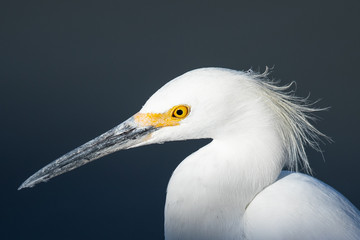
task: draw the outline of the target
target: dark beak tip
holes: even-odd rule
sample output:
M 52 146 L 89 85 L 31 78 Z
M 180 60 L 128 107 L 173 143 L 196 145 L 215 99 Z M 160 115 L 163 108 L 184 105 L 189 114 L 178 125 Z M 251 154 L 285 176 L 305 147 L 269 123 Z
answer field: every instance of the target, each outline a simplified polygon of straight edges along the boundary
M 29 185 L 25 182 L 27 181 L 24 182 L 19 186 L 17 190 L 19 190 L 30 187 L 32 186 L 27 186 Z
M 18 190 L 20 190 L 26 188 L 31 188 L 38 184 L 38 183 L 45 182 L 49 179 L 47 179 L 48 174 L 40 174 L 39 172 L 43 173 L 41 171 L 41 170 L 31 176 L 27 179 L 19 186 Z
M 27 180 L 21 184 L 18 188 L 17 190 L 20 190 L 26 188 L 31 188 L 36 184 L 33 184 L 29 183 Z

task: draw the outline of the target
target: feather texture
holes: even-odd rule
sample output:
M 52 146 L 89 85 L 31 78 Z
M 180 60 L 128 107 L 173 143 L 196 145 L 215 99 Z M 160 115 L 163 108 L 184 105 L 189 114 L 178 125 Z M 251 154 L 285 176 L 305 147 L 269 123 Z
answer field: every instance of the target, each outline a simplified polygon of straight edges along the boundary
M 331 138 L 330 138 L 315 128 L 311 121 L 315 121 L 316 117 L 313 113 L 329 109 L 327 108 L 315 108 L 314 105 L 318 101 L 312 102 L 309 101 L 309 97 L 302 98 L 295 95 L 295 91 L 290 90 L 296 84 L 292 81 L 289 85 L 279 86 L 279 81 L 274 81 L 269 79 L 270 70 L 267 66 L 264 73 L 257 73 L 249 69 L 245 74 L 254 80 L 254 82 L 259 88 L 259 93 L 263 94 L 268 102 L 270 107 L 276 114 L 278 118 L 278 125 L 283 142 L 286 143 L 285 148 L 288 169 L 292 171 L 298 171 L 302 170 L 311 174 L 312 172 L 305 150 L 307 145 L 321 153 L 321 149 L 319 143 L 324 140 L 331 141 Z

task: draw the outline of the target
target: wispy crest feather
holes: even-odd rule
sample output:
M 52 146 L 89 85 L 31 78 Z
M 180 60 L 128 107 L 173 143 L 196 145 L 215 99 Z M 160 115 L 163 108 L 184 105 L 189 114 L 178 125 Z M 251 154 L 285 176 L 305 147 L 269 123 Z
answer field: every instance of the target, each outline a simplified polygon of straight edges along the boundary
M 267 66 L 264 73 L 258 73 L 251 70 L 247 70 L 246 74 L 252 77 L 265 95 L 271 104 L 270 105 L 279 118 L 279 128 L 281 136 L 285 146 L 287 161 L 287 167 L 292 171 L 296 171 L 303 170 L 311 175 L 312 171 L 305 151 L 305 146 L 309 146 L 318 151 L 321 152 L 319 144 L 324 139 L 328 141 L 332 140 L 314 127 L 310 122 L 316 120 L 316 117 L 312 113 L 329 109 L 327 108 L 316 108 L 312 106 L 318 101 L 313 102 L 309 102 L 309 96 L 305 98 L 298 97 L 294 95 L 294 91 L 290 90 L 295 83 L 293 82 L 284 86 L 278 86 L 279 82 L 271 80 L 268 77 L 270 70 Z

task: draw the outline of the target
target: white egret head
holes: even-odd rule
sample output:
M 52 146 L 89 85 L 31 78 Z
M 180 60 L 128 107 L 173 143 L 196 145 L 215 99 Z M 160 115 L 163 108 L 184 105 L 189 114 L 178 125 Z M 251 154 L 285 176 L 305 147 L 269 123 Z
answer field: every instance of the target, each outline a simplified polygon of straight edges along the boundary
M 275 133 L 282 139 L 287 157 L 289 167 L 297 168 L 298 163 L 309 169 L 303 145 L 307 143 L 316 148 L 317 136 L 324 136 L 308 122 L 308 113 L 317 110 L 304 105 L 305 101 L 283 92 L 290 86 L 277 87 L 266 78 L 267 73 L 258 75 L 250 71 L 244 72 L 218 68 L 204 68 L 191 71 L 171 81 L 158 90 L 145 104 L 141 110 L 131 118 L 109 131 L 63 156 L 41 169 L 22 184 L 19 189 L 29 187 L 71 170 L 115 151 L 143 145 L 177 140 L 207 138 L 220 139 L 234 135 L 240 136 L 250 131 L 257 132 L 261 135 L 262 129 L 269 128 L 275 129 Z
M 253 125 L 245 124 L 245 122 L 257 121 L 262 122 L 266 119 L 253 119 L 259 110 L 254 108 L 257 104 L 259 98 L 245 74 L 241 77 L 237 71 L 218 68 L 204 68 L 191 71 L 171 81 L 158 90 L 145 104 L 135 118 L 138 123 L 146 126 L 150 125 L 157 126 L 157 116 L 159 117 L 161 126 L 156 132 L 152 133 L 152 137 L 147 140 L 143 144 L 186 139 L 215 138 L 227 135 L 235 131 L 246 131 Z M 189 113 L 181 117 L 172 116 L 177 109 L 183 107 Z M 174 124 L 171 119 L 174 117 L 176 120 Z M 266 117 L 266 113 L 258 117 Z

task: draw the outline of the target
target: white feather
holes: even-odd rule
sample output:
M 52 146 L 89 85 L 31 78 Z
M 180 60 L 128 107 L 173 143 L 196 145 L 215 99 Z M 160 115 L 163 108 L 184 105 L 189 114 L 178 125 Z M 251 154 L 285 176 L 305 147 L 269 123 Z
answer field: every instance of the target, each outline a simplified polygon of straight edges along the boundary
M 344 239 L 360 239 L 360 222 L 359 211 L 341 195 L 326 185 L 311 177 L 298 174 L 289 174 L 277 181 L 282 169 L 287 166 L 292 170 L 299 170 L 299 165 L 306 171 L 311 171 L 305 151 L 305 144 L 319 150 L 318 144 L 320 137 L 327 138 L 308 121 L 312 119 L 311 113 L 320 110 L 314 108 L 303 99 L 286 92 L 291 85 L 280 87 L 266 78 L 269 73 L 257 74 L 251 71 L 245 72 L 216 68 L 205 68 L 189 72 L 169 82 L 155 93 L 146 103 L 140 112 L 145 113 L 162 113 L 179 104 L 191 105 L 190 115 L 177 126 L 163 128 L 153 133 L 145 144 L 187 139 L 212 138 L 212 142 L 186 158 L 175 170 L 168 185 L 165 212 L 165 235 L 167 240 L 178 239 L 306 239 L 321 239 L 335 236 Z
M 250 70 L 246 73 L 254 79 L 255 83 L 260 86 L 259 94 L 263 94 L 266 100 L 264 101 L 269 101 L 269 106 L 277 115 L 279 120 L 278 125 L 284 142 L 286 142 L 287 164 L 290 170 L 298 171 L 303 168 L 305 172 L 311 173 L 311 170 L 305 150 L 305 146 L 308 145 L 318 151 L 321 152 L 319 145 L 321 138 L 331 141 L 331 139 L 315 128 L 308 120 L 315 120 L 315 116 L 310 114 L 319 111 L 326 110 L 326 108 L 314 108 L 311 106 L 315 103 L 308 103 L 308 97 L 304 98 L 298 97 L 294 95 L 294 91 L 289 91 L 294 82 L 284 86 L 277 86 L 277 82 L 272 81 L 268 79 L 269 69 L 267 67 L 265 72 L 261 74 L 254 73 L 254 72 Z
M 273 184 L 269 186 L 259 193 L 246 210 L 244 217 L 244 226 L 245 234 L 248 239 L 256 240 L 269 239 L 285 240 L 290 239 L 296 240 L 309 239 L 325 239 L 329 240 L 350 239 L 359 239 L 360 234 L 359 227 L 359 212 L 350 202 L 334 189 L 310 176 L 304 174 L 287 172 L 285 171 L 280 176 L 278 180 Z

